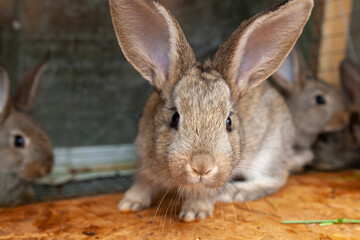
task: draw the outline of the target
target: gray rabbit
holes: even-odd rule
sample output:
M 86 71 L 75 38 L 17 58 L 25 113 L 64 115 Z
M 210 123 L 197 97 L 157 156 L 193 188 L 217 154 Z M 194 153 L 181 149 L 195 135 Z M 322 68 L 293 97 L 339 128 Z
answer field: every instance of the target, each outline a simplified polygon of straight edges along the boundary
M 320 170 L 335 170 L 355 166 L 360 167 L 360 66 L 347 59 L 343 61 L 340 67 L 340 72 L 342 85 L 347 97 L 349 99 L 351 111 L 351 115 L 349 123 L 345 129 L 332 133 L 325 133 L 320 136 L 314 145 L 315 159 L 313 167 Z
M 32 192 L 32 187 L 34 180 L 44 176 L 50 172 L 52 168 L 54 160 L 52 146 L 49 138 L 44 128 L 31 112 L 34 107 L 39 90 L 41 77 L 48 58 L 48 54 L 33 68 L 27 72 L 14 93 L 13 97 L 10 97 L 10 82 L 6 70 L 0 66 L 0 207 L 15 205 L 21 203 L 24 198 Z
M 295 154 L 302 157 L 294 158 L 290 168 L 294 171 L 300 171 L 305 165 L 310 164 L 314 160 L 314 155 L 311 148 L 320 133 L 337 131 L 345 127 L 348 121 L 349 115 L 348 108 L 343 93 L 339 90 L 323 81 L 314 77 L 314 75 L 307 65 L 300 51 L 295 47 L 288 56 L 280 67 L 272 77 L 283 96 L 293 117 L 293 121 L 296 129 L 296 136 L 294 146 Z

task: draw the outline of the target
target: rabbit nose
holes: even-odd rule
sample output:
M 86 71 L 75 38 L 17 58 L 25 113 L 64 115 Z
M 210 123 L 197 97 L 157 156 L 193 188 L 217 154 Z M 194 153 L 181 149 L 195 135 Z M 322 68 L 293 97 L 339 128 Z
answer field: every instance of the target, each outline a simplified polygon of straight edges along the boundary
M 211 177 L 215 175 L 218 171 L 218 166 L 207 168 L 199 168 L 201 169 L 194 168 L 194 167 L 190 165 L 192 173 L 193 173 L 193 175 L 204 177 Z
M 210 155 L 206 154 L 200 154 L 194 156 L 191 161 L 188 165 L 188 171 L 189 171 L 191 175 L 207 177 L 210 177 L 214 175 L 218 172 L 218 166 L 214 165 L 214 161 L 212 157 Z

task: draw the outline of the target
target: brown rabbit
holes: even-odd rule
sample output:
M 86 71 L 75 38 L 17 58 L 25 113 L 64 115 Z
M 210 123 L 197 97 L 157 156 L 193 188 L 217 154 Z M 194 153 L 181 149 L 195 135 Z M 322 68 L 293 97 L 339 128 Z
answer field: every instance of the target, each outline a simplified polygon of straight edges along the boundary
M 294 145 L 295 154 L 299 156 L 308 156 L 300 158 L 303 162 L 299 162 L 293 161 L 291 169 L 295 171 L 301 170 L 303 166 L 312 162 L 314 157 L 311 147 L 320 133 L 326 132 L 337 131 L 345 127 L 349 116 L 345 99 L 342 92 L 334 87 L 319 79 L 315 78 L 313 73 L 308 67 L 300 51 L 295 47 L 274 75 L 272 76 L 278 86 L 291 112 L 296 130 L 296 139 Z
M 287 161 L 292 155 L 291 145 L 294 131 L 290 114 L 282 97 L 266 83 L 260 84 L 276 70 L 293 47 L 310 15 L 313 5 L 313 0 L 294 0 L 286 2 L 259 14 L 242 24 L 218 50 L 213 60 L 202 63 L 198 63 L 176 19 L 159 3 L 148 0 L 109 0 L 114 28 L 123 53 L 130 63 L 154 86 L 155 90 L 146 104 L 140 123 L 136 144 L 140 160 L 135 183 L 126 193 L 119 205 L 120 211 L 136 211 L 149 207 L 152 196 L 158 190 L 175 191 L 185 199 L 179 217 L 184 221 L 192 221 L 196 219 L 204 219 L 213 213 L 215 201 L 244 201 L 257 199 L 275 192 L 283 186 L 288 175 Z
M 53 154 L 51 142 L 45 130 L 31 112 L 35 104 L 40 85 L 40 81 L 48 56 L 47 54 L 44 59 L 33 68 L 29 70 L 15 91 L 13 98 L 10 98 L 10 91 L 8 75 L 5 69 L 0 66 L 0 119 L 1 123 L 0 130 L 0 206 L 12 206 L 20 203 L 27 194 L 31 193 L 34 180 L 46 175 L 51 171 L 53 164 Z
M 320 136 L 314 145 L 315 159 L 313 167 L 320 170 L 337 170 L 343 168 L 355 166 L 360 166 L 360 66 L 355 64 L 349 60 L 344 60 L 341 65 L 340 70 L 341 79 L 343 88 L 351 104 L 351 114 L 350 121 L 347 127 L 343 130 L 332 133 L 325 133 Z

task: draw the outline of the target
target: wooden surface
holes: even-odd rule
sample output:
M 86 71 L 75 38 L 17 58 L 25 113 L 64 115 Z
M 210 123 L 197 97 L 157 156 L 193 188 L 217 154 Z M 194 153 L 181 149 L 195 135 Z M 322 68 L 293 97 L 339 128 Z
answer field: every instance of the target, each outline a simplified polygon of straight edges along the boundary
M 321 227 L 315 224 L 303 225 L 290 225 L 280 224 L 281 220 L 333 219 L 339 218 L 360 219 L 360 171 L 336 173 L 314 173 L 292 176 L 285 187 L 281 191 L 274 195 L 258 201 L 239 204 L 217 204 L 214 216 L 207 220 L 201 222 L 189 223 L 178 222 L 174 214 L 173 201 L 165 200 L 156 214 L 158 202 L 150 209 L 137 213 L 118 213 L 116 206 L 122 195 L 118 194 L 43 203 L 4 209 L 0 209 L 0 239 L 144 239 L 199 239 L 203 240 L 212 239 L 330 239 L 338 240 L 343 239 L 360 239 L 360 224 L 340 224 Z

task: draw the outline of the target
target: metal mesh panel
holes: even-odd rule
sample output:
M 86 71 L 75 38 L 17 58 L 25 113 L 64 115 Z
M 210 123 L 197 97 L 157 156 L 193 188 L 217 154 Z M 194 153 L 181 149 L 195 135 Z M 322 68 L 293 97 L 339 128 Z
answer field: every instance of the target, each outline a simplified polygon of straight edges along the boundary
M 35 185 L 34 189 L 35 193 L 35 197 L 28 202 L 37 202 L 42 201 L 55 200 L 78 197 L 83 196 L 89 196 L 101 194 L 119 193 L 123 192 L 128 189 L 131 185 L 133 181 L 133 176 L 116 176 L 109 178 L 102 178 L 94 179 L 83 181 L 74 181 L 59 185 L 55 185 L 39 184 Z

